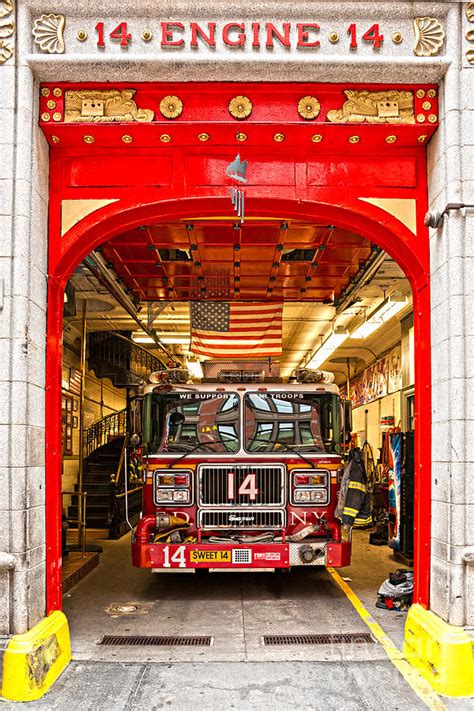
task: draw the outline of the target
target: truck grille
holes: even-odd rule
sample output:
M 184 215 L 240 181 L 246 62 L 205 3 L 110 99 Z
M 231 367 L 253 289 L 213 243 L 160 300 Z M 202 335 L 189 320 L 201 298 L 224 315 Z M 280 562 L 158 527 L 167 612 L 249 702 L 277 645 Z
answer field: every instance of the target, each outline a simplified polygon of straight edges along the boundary
M 286 503 L 284 499 L 285 469 L 283 465 L 224 465 L 201 465 L 199 469 L 200 491 L 200 504 L 204 506 L 247 506 L 251 507 L 258 506 L 282 506 Z M 258 491 L 255 500 L 251 500 L 248 494 L 239 494 L 239 488 L 249 474 L 255 474 L 255 484 Z M 229 473 L 234 473 L 234 490 L 235 498 L 229 500 Z
M 285 519 L 285 511 L 269 511 L 255 510 L 246 508 L 244 509 L 201 511 L 199 513 L 200 521 L 199 525 L 203 530 L 226 529 L 280 529 L 284 527 Z

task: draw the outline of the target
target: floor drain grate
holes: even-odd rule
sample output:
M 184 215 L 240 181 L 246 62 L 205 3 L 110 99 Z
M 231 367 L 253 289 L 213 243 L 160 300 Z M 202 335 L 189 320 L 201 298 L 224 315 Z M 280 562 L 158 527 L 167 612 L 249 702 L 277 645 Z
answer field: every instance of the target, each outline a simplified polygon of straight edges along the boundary
M 212 636 L 168 636 L 126 635 L 105 635 L 99 640 L 98 645 L 119 646 L 212 646 Z
M 338 634 L 312 634 L 290 635 L 264 635 L 263 640 L 265 646 L 291 645 L 320 644 L 329 644 L 374 643 L 374 640 L 369 633 L 342 633 Z

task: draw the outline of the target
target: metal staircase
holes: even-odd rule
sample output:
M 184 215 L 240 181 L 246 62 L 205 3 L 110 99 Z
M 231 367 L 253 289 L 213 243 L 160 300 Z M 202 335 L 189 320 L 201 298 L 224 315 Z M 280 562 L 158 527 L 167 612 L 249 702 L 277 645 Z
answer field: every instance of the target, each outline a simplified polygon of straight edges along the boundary
M 88 333 L 88 366 L 95 374 L 97 378 L 109 378 L 116 388 L 124 388 L 137 387 L 148 379 L 150 373 L 164 368 L 162 361 L 156 356 L 130 339 L 120 333 L 99 331 Z

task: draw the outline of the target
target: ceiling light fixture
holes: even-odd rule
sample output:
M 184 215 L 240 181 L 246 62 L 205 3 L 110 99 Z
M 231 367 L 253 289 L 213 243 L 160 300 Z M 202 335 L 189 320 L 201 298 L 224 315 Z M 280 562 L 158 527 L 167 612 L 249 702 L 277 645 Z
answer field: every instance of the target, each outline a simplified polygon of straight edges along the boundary
M 407 296 L 393 295 L 386 299 L 374 310 L 370 316 L 351 333 L 351 338 L 355 339 L 366 338 L 373 333 L 403 308 L 407 305 L 408 301 Z
M 316 352 L 315 352 L 306 366 L 310 368 L 316 368 L 320 367 L 349 336 L 349 330 L 342 328 L 336 328 Z

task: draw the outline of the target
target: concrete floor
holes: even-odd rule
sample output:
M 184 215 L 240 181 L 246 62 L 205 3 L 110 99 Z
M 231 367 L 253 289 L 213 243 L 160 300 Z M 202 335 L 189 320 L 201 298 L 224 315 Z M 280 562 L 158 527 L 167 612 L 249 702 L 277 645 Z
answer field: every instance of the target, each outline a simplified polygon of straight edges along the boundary
M 70 624 L 74 660 L 43 700 L 29 704 L 27 708 L 83 711 L 155 710 L 165 708 L 178 711 L 238 709 L 244 711 L 319 709 L 414 711 L 427 708 L 387 658 L 380 644 L 263 647 L 263 634 L 283 634 L 369 631 L 325 569 L 295 571 L 289 574 L 153 574 L 130 567 L 129 537 L 116 541 L 105 541 L 100 565 L 64 596 L 64 609 Z M 389 548 L 368 546 L 368 533 L 356 531 L 351 566 L 339 571 L 379 623 L 398 645 L 402 643 L 405 614 L 375 609 L 376 591 L 388 572 L 400 566 L 392 560 Z M 211 635 L 214 643 L 209 647 L 100 647 L 96 644 L 103 634 Z M 446 707 L 458 711 L 472 708 L 470 701 L 449 702 Z M 138 606 L 132 614 L 120 614 L 113 607 L 118 603 Z M 0 709 L 13 709 L 14 705 L 4 702 Z
M 385 653 L 378 644 L 294 646 L 288 647 L 263 647 L 262 636 L 268 634 L 332 633 L 339 632 L 367 632 L 366 626 L 324 568 L 296 570 L 291 573 L 155 574 L 133 568 L 130 564 L 129 538 L 118 541 L 104 541 L 104 549 L 99 566 L 64 597 L 64 611 L 70 623 L 74 659 L 109 661 L 209 662 L 276 661 L 385 660 Z M 389 560 L 390 550 L 366 545 L 367 533 L 359 531 L 355 535 L 353 565 L 341 571 L 362 599 L 386 621 L 398 640 L 402 639 L 405 614 L 377 610 L 374 606 L 376 590 L 394 563 Z M 159 648 L 127 647 L 116 648 L 96 645 L 99 638 L 104 634 L 209 635 L 214 639 L 210 648 L 190 647 Z M 134 614 L 117 614 L 112 607 L 119 604 L 135 604 L 139 608 Z

